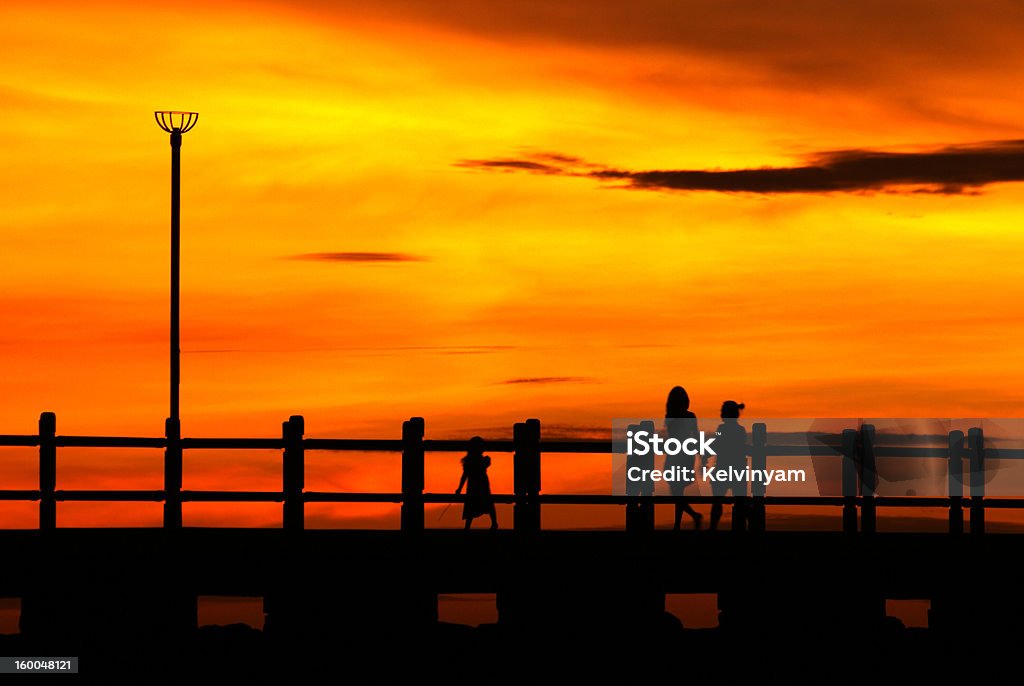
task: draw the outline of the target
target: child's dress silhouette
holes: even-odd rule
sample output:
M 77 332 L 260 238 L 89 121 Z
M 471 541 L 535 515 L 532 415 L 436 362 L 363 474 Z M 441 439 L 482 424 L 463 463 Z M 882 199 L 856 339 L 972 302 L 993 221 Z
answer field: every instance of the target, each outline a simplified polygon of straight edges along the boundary
M 466 490 L 467 499 L 464 506 L 462 519 L 469 519 L 488 514 L 492 511 L 493 506 L 487 469 L 491 463 L 490 457 L 483 455 L 467 455 L 462 461 L 464 473 L 467 475 Z

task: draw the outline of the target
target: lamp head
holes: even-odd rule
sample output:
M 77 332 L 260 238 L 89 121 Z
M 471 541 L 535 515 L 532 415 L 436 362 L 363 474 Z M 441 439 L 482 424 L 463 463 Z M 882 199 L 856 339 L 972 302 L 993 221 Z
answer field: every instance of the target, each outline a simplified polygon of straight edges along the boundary
M 198 121 L 198 112 L 172 111 L 156 111 L 154 114 L 157 124 L 166 132 L 171 133 L 175 132 L 184 133 L 192 129 Z

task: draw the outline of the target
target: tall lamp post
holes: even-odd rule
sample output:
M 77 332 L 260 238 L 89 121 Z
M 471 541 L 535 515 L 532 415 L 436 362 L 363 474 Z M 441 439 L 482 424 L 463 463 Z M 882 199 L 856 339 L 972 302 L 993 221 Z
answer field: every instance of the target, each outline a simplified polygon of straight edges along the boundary
M 198 113 L 177 111 L 155 111 L 154 116 L 161 129 L 170 134 L 171 158 L 171 271 L 170 298 L 170 412 L 165 424 L 166 441 L 164 486 L 165 490 L 164 523 L 165 528 L 180 528 L 182 524 L 182 504 L 181 497 L 182 475 L 182 461 L 179 388 L 180 383 L 180 154 L 182 135 L 192 129 L 198 121 Z

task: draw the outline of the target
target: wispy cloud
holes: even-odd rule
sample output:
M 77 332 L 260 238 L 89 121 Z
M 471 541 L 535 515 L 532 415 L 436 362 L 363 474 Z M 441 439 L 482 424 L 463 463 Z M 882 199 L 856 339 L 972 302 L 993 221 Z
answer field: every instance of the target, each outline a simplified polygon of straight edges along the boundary
M 407 253 L 389 252 L 321 252 L 317 253 L 308 253 L 289 256 L 289 259 L 311 261 L 359 263 L 386 263 L 419 262 L 428 261 L 426 257 Z
M 543 174 L 564 175 L 566 170 L 561 167 L 528 159 L 503 158 L 495 159 L 471 160 L 463 160 L 456 163 L 459 167 L 488 169 L 495 171 L 525 171 Z
M 516 158 L 501 158 L 459 161 L 457 166 L 487 170 L 524 171 L 549 175 L 583 177 L 605 182 L 619 182 L 624 188 L 659 191 L 706 191 L 765 194 L 855 192 L 884 191 L 888 192 L 958 194 L 995 183 L 1024 181 L 1024 140 L 1008 140 L 949 146 L 913 152 L 896 152 L 861 149 L 826 151 L 807 156 L 803 164 L 786 167 L 767 167 L 726 170 L 702 169 L 629 170 L 587 163 L 574 157 L 547 153 Z
M 378 345 L 373 347 L 359 346 L 290 347 L 274 348 L 207 348 L 185 349 L 182 353 L 193 354 L 278 353 L 313 352 L 346 352 L 356 354 L 382 354 L 416 352 L 446 355 L 464 355 L 497 353 L 516 349 L 518 346 L 506 345 L 483 345 L 449 346 L 445 345 L 425 346 Z
M 573 424 L 542 421 L 542 436 L 544 440 L 611 440 L 612 434 L 611 425 L 585 424 Z M 449 435 L 437 436 L 437 438 L 449 438 L 455 440 L 463 439 L 467 436 L 477 435 L 490 438 L 492 440 L 506 440 L 512 438 L 512 425 L 503 425 L 468 427 L 457 431 Z
M 561 376 L 550 376 L 548 377 L 531 377 L 513 378 L 504 380 L 498 383 L 507 385 L 522 384 L 547 384 L 570 383 L 594 383 L 597 381 L 591 377 Z

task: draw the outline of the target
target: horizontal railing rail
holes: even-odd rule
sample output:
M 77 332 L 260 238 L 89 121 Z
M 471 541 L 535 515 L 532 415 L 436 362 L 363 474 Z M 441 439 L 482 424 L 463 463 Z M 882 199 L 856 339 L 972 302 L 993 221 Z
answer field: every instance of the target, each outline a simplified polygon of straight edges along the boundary
M 180 528 L 183 502 L 283 503 L 284 529 L 304 529 L 306 503 L 389 503 L 402 505 L 401 529 L 413 532 L 425 529 L 424 505 L 467 502 L 467 495 L 424 492 L 425 453 L 466 451 L 469 440 L 424 439 L 424 420 L 415 417 L 404 423 L 401 439 L 305 438 L 303 417 L 295 415 L 283 424 L 281 437 L 252 438 L 178 437 L 169 432 L 162 437 L 56 435 L 56 417 L 51 413 L 41 414 L 38 434 L 0 434 L 0 447 L 26 447 L 39 449 L 39 489 L 0 489 L 0 501 L 39 502 L 39 528 L 55 528 L 57 502 L 163 502 L 165 528 Z M 842 461 L 842 495 L 827 496 L 770 496 L 755 482 L 750 498 L 685 496 L 691 504 L 720 503 L 745 506 L 751 531 L 764 530 L 766 507 L 809 506 L 842 507 L 844 531 L 870 533 L 876 530 L 876 507 L 941 507 L 949 509 L 949 531 L 963 532 L 963 508 L 969 508 L 971 533 L 983 533 L 985 508 L 1024 508 L 1024 498 L 985 497 L 984 461 L 1024 459 L 1024 449 L 986 448 L 980 427 L 966 433 L 952 430 L 946 447 L 891 446 L 875 445 L 875 429 L 869 424 L 834 435 L 838 445 L 768 445 L 765 423 L 754 423 L 748 450 L 752 468 L 764 468 L 768 457 L 831 457 Z M 626 444 L 610 440 L 540 440 L 540 421 L 530 420 L 513 426 L 513 440 L 487 440 L 487 452 L 513 453 L 514 493 L 492 495 L 494 502 L 514 506 L 514 528 L 526 531 L 539 530 L 541 505 L 618 505 L 627 507 L 626 528 L 630 530 L 654 529 L 654 505 L 678 503 L 678 496 L 654 495 L 652 490 L 641 495 L 541 493 L 541 455 L 546 454 L 624 454 Z M 164 488 L 156 490 L 56 489 L 57 448 L 164 449 Z M 278 491 L 191 490 L 182 488 L 182 452 L 188 450 L 282 450 L 282 488 Z M 310 451 L 341 452 L 388 452 L 401 454 L 401 491 L 391 493 L 306 491 L 305 486 L 306 455 Z M 875 491 L 877 458 L 930 458 L 948 461 L 948 496 L 880 496 Z

